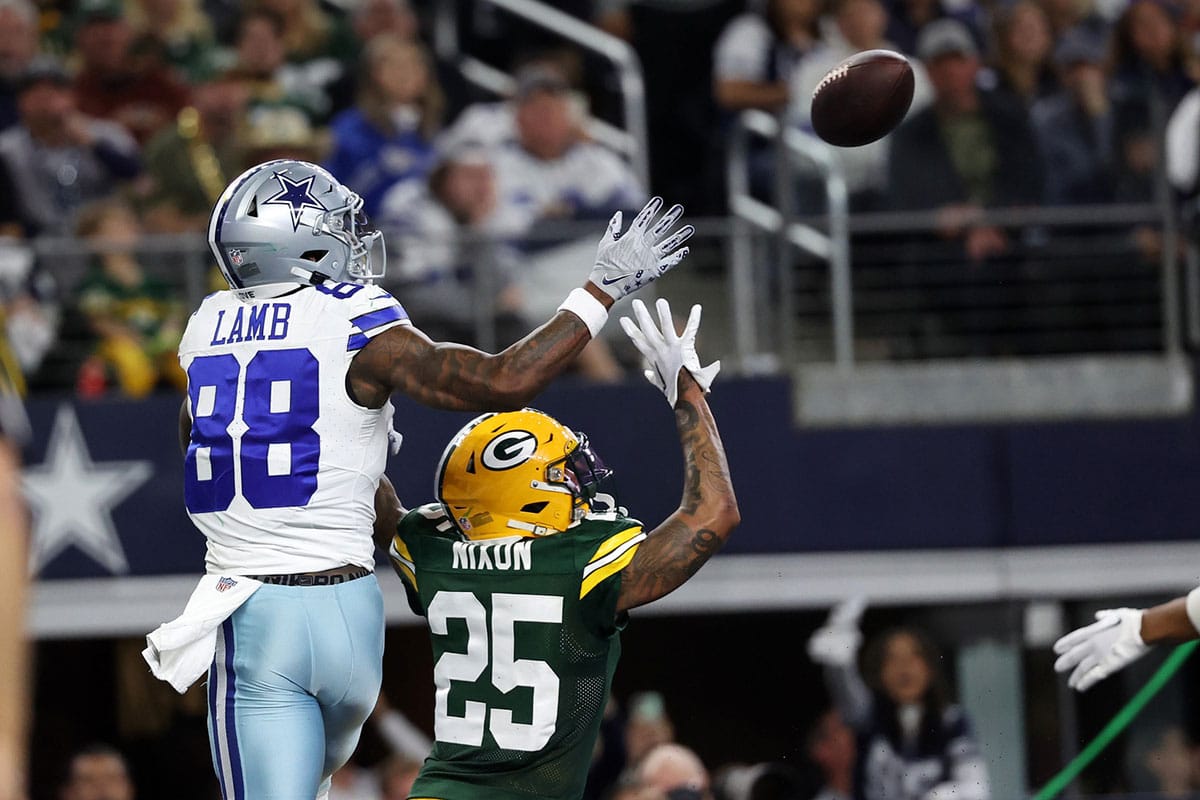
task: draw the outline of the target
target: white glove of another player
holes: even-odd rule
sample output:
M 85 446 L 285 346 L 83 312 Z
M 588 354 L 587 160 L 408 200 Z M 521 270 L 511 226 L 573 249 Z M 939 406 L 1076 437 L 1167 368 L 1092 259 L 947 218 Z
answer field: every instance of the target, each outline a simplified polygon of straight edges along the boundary
M 589 276 L 589 280 L 616 301 L 658 278 L 689 255 L 689 248 L 680 246 L 694 233 L 693 225 L 686 225 L 667 237 L 668 232 L 683 214 L 683 206 L 673 205 L 651 228 L 651 223 L 662 205 L 662 199 L 654 196 L 643 208 L 625 233 L 621 232 L 622 212 L 616 212 L 598 246 L 596 262 Z
M 826 625 L 818 629 L 809 640 L 807 650 L 809 656 L 814 662 L 828 666 L 845 667 L 854 664 L 862 641 L 859 621 L 866 606 L 866 599 L 862 597 L 854 597 L 839 604 L 832 609 Z
M 1053 649 L 1059 656 L 1054 665 L 1055 671 L 1060 673 L 1073 670 L 1068 680 L 1069 687 L 1082 692 L 1141 657 L 1151 648 L 1143 642 L 1140 633 L 1143 609 L 1120 608 L 1097 611 L 1096 622 L 1067 634 L 1055 642 Z
M 648 380 L 664 392 L 673 409 L 678 399 L 678 376 L 681 369 L 687 369 L 702 391 L 707 392 L 720 368 L 720 360 L 702 368 L 695 348 L 695 339 L 701 319 L 701 306 L 697 304 L 692 307 L 682 335 L 677 335 L 668 301 L 660 297 L 656 303 L 661 329 L 654 322 L 641 299 L 635 299 L 631 305 L 638 324 L 623 316 L 620 321 L 622 327 L 650 366 L 643 372 Z

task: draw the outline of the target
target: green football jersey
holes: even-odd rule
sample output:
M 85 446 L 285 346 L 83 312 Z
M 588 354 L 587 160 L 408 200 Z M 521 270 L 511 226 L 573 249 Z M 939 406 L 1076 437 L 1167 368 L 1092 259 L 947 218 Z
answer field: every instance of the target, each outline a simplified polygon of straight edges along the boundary
M 457 533 L 439 504 L 411 511 L 401 520 L 389 554 L 416 612 L 427 617 L 432 639 L 435 688 L 435 744 L 411 792 L 414 798 L 517 800 L 536 798 L 571 800 L 581 797 L 620 651 L 619 633 L 628 617 L 615 611 L 622 571 L 645 538 L 640 522 L 614 514 L 592 515 L 564 533 L 543 537 L 468 542 Z

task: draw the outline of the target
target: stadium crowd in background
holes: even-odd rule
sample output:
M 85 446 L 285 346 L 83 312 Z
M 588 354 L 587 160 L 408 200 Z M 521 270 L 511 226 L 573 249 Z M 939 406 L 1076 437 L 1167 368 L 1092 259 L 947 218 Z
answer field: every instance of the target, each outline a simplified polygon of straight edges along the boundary
M 592 57 L 500 12 L 461 15 L 462 46 L 518 78 L 508 100 L 480 90 L 432 52 L 433 3 L 402 0 L 258 0 L 254 2 L 117 0 L 2 1 L 0 16 L 0 229 L 18 239 L 77 234 L 80 213 L 98 200 L 118 200 L 136 211 L 145 234 L 202 234 L 219 190 L 245 166 L 275 156 L 297 156 L 321 163 L 365 198 L 367 214 L 405 243 L 394 289 L 412 292 L 413 313 L 432 330 L 477 331 L 480 314 L 499 323 L 481 344 L 503 345 L 560 290 L 554 280 L 578 246 L 565 221 L 605 217 L 617 208 L 637 209 L 648 192 L 668 192 L 702 214 L 723 213 L 726 136 L 738 111 L 760 108 L 806 129 L 808 98 L 824 71 L 855 51 L 882 47 L 906 52 L 915 67 L 917 89 L 909 118 L 895 135 L 865 148 L 840 151 L 855 211 L 928 210 L 939 214 L 934 238 L 967 262 L 1009 264 L 1029 258 L 1029 231 L 984 223 L 984 208 L 1151 201 L 1161 160 L 1157 137 L 1194 85 L 1199 24 L 1191 7 L 1168 0 L 981 0 L 949 4 L 931 0 L 721 0 L 676 4 L 579 0 L 563 9 L 631 42 L 645 66 L 651 173 L 647 187 L 626 158 L 587 135 L 587 113 L 620 123 L 614 75 Z M 25 365 L 33 390 L 69 390 L 82 383 L 91 392 L 139 393 L 101 351 L 110 348 L 92 316 L 78 324 L 83 261 L 42 256 L 37 271 L 54 273 L 54 292 L 33 293 L 57 323 L 59 344 Z M 1194 100 L 1186 103 L 1170 150 L 1176 191 L 1195 195 Z M 617 380 L 632 364 L 600 339 L 577 371 L 587 379 Z M 1164 244 L 1158 229 L 1140 225 L 1129 230 L 1130 253 L 1152 262 Z M 186 300 L 178 254 L 143 264 L 167 278 L 176 303 Z M 823 201 L 814 177 L 800 172 L 797 208 L 819 212 Z M 762 148 L 752 158 L 758 192 L 771 193 L 772 155 Z M 482 292 L 473 283 L 477 268 L 489 277 Z M 165 373 L 154 388 L 175 390 Z

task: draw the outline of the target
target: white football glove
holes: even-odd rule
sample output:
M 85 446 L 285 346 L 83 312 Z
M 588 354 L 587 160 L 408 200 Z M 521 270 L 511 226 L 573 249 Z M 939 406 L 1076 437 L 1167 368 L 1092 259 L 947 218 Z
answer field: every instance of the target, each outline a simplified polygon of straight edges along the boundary
M 815 632 L 808 642 L 807 651 L 810 658 L 817 663 L 830 666 L 844 667 L 855 663 L 862 640 L 862 635 L 859 629 L 859 621 L 866 606 L 866 598 L 857 596 L 836 605 L 832 610 L 826 624 Z
M 628 317 L 621 317 L 620 324 L 650 366 L 643 373 L 649 381 L 663 391 L 673 409 L 678 399 L 678 376 L 681 369 L 686 369 L 704 392 L 708 392 L 712 382 L 721 367 L 719 359 L 706 367 L 701 367 L 695 348 L 695 339 L 701 319 L 701 306 L 697 304 L 692 307 L 682 335 L 677 335 L 668 301 L 660 297 L 656 303 L 661 329 L 654 322 L 641 299 L 632 300 L 632 309 L 637 320 L 637 325 Z
M 616 301 L 658 278 L 689 255 L 689 248 L 680 246 L 694 233 L 694 227 L 689 224 L 667 237 L 669 230 L 683 214 L 684 208 L 676 203 L 651 228 L 651 223 L 664 202 L 660 197 L 653 197 L 643 208 L 625 233 L 621 232 L 622 212 L 616 212 L 598 246 L 596 262 L 589 276 L 589 280 Z
M 1056 641 L 1052 648 L 1059 656 L 1054 665 L 1055 671 L 1060 673 L 1073 670 L 1068 680 L 1069 687 L 1082 692 L 1141 657 L 1151 648 L 1143 642 L 1140 633 L 1143 609 L 1120 608 L 1096 611 L 1096 622 L 1067 634 Z

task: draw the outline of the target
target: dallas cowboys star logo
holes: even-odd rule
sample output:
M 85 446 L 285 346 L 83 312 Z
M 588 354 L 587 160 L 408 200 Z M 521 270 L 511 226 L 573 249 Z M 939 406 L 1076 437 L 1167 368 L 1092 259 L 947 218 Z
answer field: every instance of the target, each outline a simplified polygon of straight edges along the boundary
M 291 214 L 294 231 L 298 230 L 301 212 L 306 209 L 313 209 L 323 211 L 327 210 L 311 193 L 315 175 L 311 175 L 299 181 L 294 181 L 282 172 L 273 174 L 281 188 L 280 192 L 267 200 L 264 205 L 274 204 L 287 205 Z
M 74 409 L 69 405 L 62 405 L 58 410 L 43 463 L 26 469 L 22 481 L 24 492 L 34 517 L 30 551 L 30 570 L 34 575 L 69 546 L 77 547 L 112 573 L 123 574 L 129 572 L 129 566 L 111 515 L 114 508 L 146 481 L 154 470 L 149 460 L 93 463 Z

